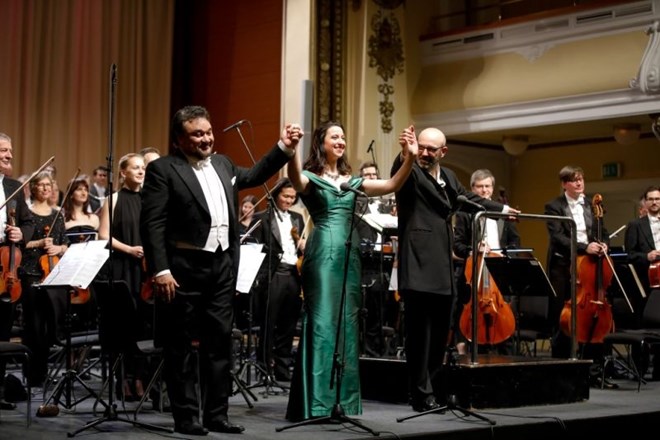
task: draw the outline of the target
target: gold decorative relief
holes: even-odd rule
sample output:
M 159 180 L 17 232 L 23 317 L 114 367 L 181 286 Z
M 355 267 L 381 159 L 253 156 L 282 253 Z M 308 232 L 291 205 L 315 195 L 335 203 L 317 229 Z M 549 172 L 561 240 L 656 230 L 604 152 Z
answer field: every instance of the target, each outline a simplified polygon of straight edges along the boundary
M 372 17 L 371 24 L 372 34 L 369 38 L 369 67 L 375 68 L 377 75 L 383 79 L 384 83 L 379 84 L 378 90 L 382 97 L 379 104 L 381 119 L 381 129 L 388 134 L 392 129 L 392 118 L 394 111 L 394 105 L 390 98 L 394 93 L 394 88 L 389 82 L 398 73 L 404 73 L 404 56 L 399 24 L 395 16 L 391 13 L 384 17 L 380 10 Z

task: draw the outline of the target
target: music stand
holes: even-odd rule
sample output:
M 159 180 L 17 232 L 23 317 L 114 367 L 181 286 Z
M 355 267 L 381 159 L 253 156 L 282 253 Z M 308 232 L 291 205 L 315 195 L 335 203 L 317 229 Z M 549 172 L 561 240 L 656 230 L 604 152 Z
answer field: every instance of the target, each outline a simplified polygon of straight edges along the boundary
M 79 373 L 73 366 L 71 357 L 72 349 L 72 338 L 71 333 L 72 325 L 71 292 L 75 290 L 74 286 L 66 285 L 59 286 L 53 285 L 48 285 L 48 289 L 42 285 L 37 287 L 43 289 L 45 294 L 47 294 L 46 290 L 54 290 L 56 295 L 64 294 L 66 298 L 63 327 L 65 338 L 64 350 L 65 362 L 65 371 L 62 376 L 62 380 L 56 385 L 51 394 L 44 402 L 37 411 L 37 415 L 46 415 L 48 405 L 62 406 L 67 409 L 71 409 L 81 402 L 92 396 L 105 407 L 108 407 L 107 403 L 101 399 L 99 395 L 81 378 Z M 87 395 L 78 399 L 72 399 L 73 387 L 75 383 L 79 384 L 87 391 Z M 64 394 L 64 401 L 62 401 L 62 394 Z
M 532 254 L 531 249 L 509 249 L 503 251 L 503 257 L 485 257 L 484 260 L 487 268 L 498 288 L 503 295 L 517 297 L 518 311 L 520 311 L 520 297 L 537 297 L 554 298 L 556 294 L 542 266 Z M 520 341 L 520 325 L 516 322 L 516 330 L 517 340 Z
M 124 419 L 118 417 L 117 406 L 113 398 L 113 392 L 115 368 L 119 365 L 122 359 L 121 352 L 127 350 L 129 344 L 132 340 L 131 327 L 127 320 L 120 318 L 127 313 L 127 307 L 134 307 L 126 282 L 122 280 L 117 280 L 111 283 L 109 279 L 108 281 L 95 281 L 93 285 L 99 301 L 101 313 L 99 328 L 101 347 L 109 356 L 109 364 L 111 368 L 107 382 L 109 398 L 103 416 L 91 421 L 76 431 L 68 433 L 68 437 L 72 437 L 85 430 L 107 421 L 120 421 L 147 429 L 172 433 L 173 429 L 149 424 L 128 418 Z

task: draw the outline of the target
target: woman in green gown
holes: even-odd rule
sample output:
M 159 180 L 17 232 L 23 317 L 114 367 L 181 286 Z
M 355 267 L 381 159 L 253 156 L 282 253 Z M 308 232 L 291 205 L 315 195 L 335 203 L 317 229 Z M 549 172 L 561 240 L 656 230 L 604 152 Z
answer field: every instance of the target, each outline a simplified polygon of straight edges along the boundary
M 403 167 L 389 180 L 365 180 L 360 177 L 353 177 L 345 155 L 346 145 L 343 127 L 338 122 L 328 122 L 316 129 L 313 135 L 311 150 L 302 170 L 298 156 L 288 163 L 288 175 L 302 199 L 314 223 L 314 228 L 307 240 L 302 267 L 302 287 L 304 298 L 301 335 L 286 416 L 287 420 L 298 421 L 319 417 L 340 415 L 333 413 L 338 385 L 340 389 L 340 405 L 346 415 L 362 414 L 359 377 L 358 311 L 361 303 L 361 265 L 356 231 L 350 231 L 356 193 L 339 189 L 343 182 L 371 196 L 378 196 L 397 191 L 409 175 L 417 154 L 417 145 L 413 127 L 406 128 L 399 137 L 405 159 Z M 348 233 L 352 232 L 346 287 L 345 307 L 340 311 Z M 343 370 L 338 376 L 333 366 L 337 333 L 340 337 L 337 346 L 337 363 Z M 341 314 L 341 326 L 338 334 L 337 327 Z

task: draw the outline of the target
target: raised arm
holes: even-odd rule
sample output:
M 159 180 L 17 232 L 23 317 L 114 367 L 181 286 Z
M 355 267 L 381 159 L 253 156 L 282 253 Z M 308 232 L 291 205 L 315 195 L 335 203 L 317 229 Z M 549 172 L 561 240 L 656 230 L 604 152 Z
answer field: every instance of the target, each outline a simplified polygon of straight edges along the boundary
M 302 160 L 301 155 L 300 148 L 296 148 L 295 156 L 288 162 L 287 167 L 287 172 L 288 176 L 292 183 L 295 190 L 299 193 L 304 193 L 306 190 L 309 183 L 309 179 L 304 175 L 302 173 L 302 166 L 301 164 Z
M 364 180 L 362 184 L 362 188 L 367 195 L 373 197 L 387 194 L 398 191 L 409 176 L 418 154 L 418 147 L 416 135 L 412 125 L 403 130 L 399 137 L 399 142 L 402 148 L 401 156 L 404 158 L 402 165 L 390 179 Z

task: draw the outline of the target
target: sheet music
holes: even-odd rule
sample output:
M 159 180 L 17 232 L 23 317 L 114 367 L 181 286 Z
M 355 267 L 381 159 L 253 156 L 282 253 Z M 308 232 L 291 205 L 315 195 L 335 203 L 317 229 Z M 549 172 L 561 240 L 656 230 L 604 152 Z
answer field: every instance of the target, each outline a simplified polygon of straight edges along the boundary
M 240 251 L 240 256 L 236 290 L 242 293 L 249 293 L 250 290 L 265 257 L 265 253 L 262 252 L 263 244 L 241 244 Z
M 362 218 L 364 221 L 379 232 L 382 232 L 384 228 L 396 229 L 398 226 L 398 218 L 390 214 L 375 213 L 366 213 Z
M 57 264 L 41 284 L 41 286 L 66 286 L 77 287 L 85 289 L 89 286 L 105 262 L 109 257 L 109 252 L 106 248 L 108 240 L 94 240 L 86 242 L 71 244 Z

